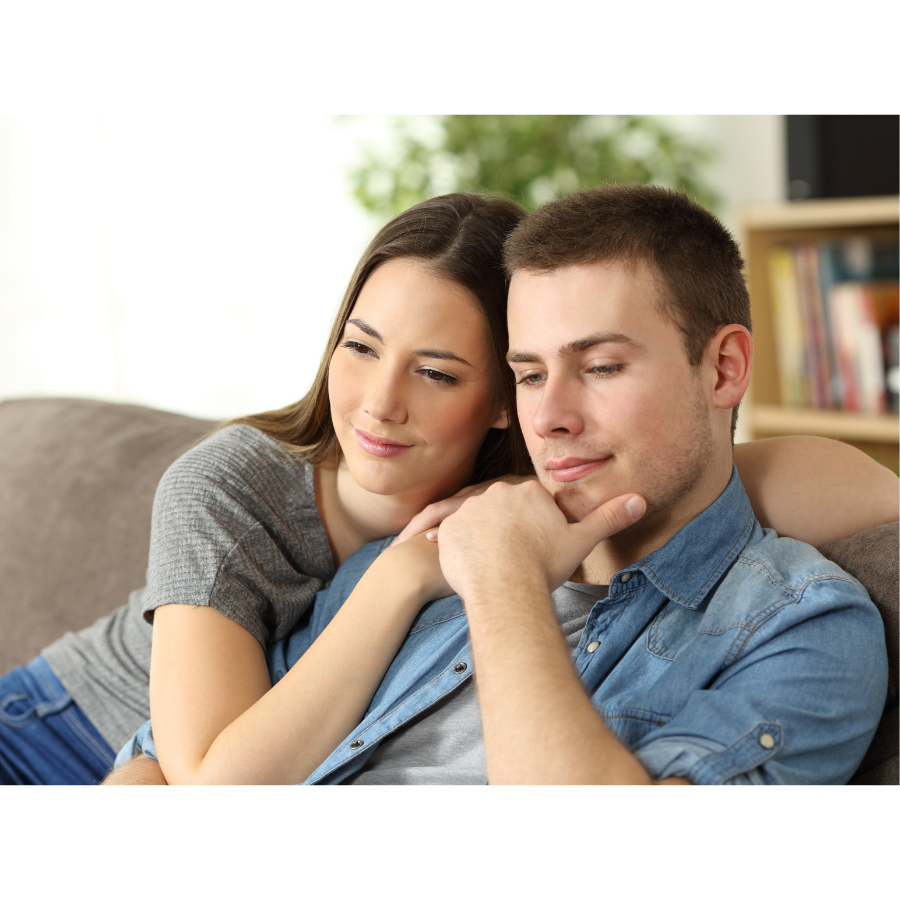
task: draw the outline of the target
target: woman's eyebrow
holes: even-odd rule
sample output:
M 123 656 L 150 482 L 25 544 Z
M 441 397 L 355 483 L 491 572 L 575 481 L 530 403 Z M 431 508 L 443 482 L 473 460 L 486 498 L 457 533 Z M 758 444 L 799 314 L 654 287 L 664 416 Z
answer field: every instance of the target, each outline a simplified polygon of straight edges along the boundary
M 455 361 L 471 367 L 474 367 L 467 360 L 449 351 L 436 349 L 421 349 L 413 351 L 414 355 L 432 359 L 449 360 Z M 376 340 L 383 345 L 387 343 L 377 330 L 363 320 L 359 319 L 349 319 L 347 323 L 353 325 Z
M 471 363 L 455 354 L 449 351 L 433 349 L 422 349 L 413 351 L 415 355 L 433 359 L 450 360 L 462 363 L 472 368 Z
M 386 345 L 385 341 L 377 330 L 363 320 L 359 319 L 349 319 L 347 323 L 353 325 L 366 334 L 372 337 L 383 345 Z

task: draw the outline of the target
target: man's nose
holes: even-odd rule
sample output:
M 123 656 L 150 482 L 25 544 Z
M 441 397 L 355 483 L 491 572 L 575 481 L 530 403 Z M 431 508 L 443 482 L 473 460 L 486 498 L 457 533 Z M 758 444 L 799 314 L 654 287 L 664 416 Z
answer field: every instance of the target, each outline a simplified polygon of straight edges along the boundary
M 387 365 L 378 366 L 378 371 L 370 373 L 363 408 L 365 412 L 377 421 L 402 424 L 406 421 L 408 413 L 404 387 L 404 378 L 402 372 Z
M 579 435 L 584 429 L 584 420 L 579 406 L 580 386 L 564 378 L 554 378 L 550 376 L 540 391 L 540 398 L 532 418 L 532 427 L 537 434 L 545 438 L 566 434 Z

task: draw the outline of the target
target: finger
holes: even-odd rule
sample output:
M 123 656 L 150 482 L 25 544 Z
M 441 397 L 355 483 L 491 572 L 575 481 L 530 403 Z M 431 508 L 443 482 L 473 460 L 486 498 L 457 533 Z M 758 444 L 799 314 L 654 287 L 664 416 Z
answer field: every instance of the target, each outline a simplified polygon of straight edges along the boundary
M 427 531 L 425 535 L 427 540 L 434 542 L 438 542 L 438 538 L 439 528 L 434 528 L 434 529 Z
M 468 495 L 463 495 L 460 493 L 444 500 L 429 505 L 414 517 L 400 533 L 392 544 L 398 544 L 439 525 L 462 505 Z
M 434 510 L 436 504 L 428 507 L 413 518 L 395 539 L 391 546 L 401 543 L 437 525 L 446 517 L 446 513 L 442 515 Z
M 643 516 L 646 511 L 646 501 L 639 494 L 625 494 L 607 501 L 579 522 L 571 526 L 572 531 L 584 544 L 588 551 L 603 540 L 632 524 Z

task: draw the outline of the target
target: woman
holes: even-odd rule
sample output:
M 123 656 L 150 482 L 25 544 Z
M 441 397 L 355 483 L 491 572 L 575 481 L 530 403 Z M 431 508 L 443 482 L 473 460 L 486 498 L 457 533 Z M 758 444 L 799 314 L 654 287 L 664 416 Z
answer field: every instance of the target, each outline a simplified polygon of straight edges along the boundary
M 148 585 L 110 618 L 46 651 L 23 673 L 10 673 L 0 685 L 9 712 L 38 680 L 49 683 L 59 702 L 32 719 L 40 738 L 23 749 L 19 724 L 0 733 L 0 770 L 7 781 L 65 783 L 96 781 L 109 765 L 127 717 L 144 719 L 150 680 L 155 734 L 170 781 L 296 781 L 344 737 L 367 704 L 373 678 L 379 678 L 422 603 L 449 593 L 436 565 L 436 547 L 419 535 L 381 555 L 316 646 L 272 690 L 264 649 L 287 635 L 340 564 L 366 542 L 399 532 L 412 519 L 407 535 L 435 524 L 462 500 L 442 500 L 500 474 L 524 475 L 529 469 L 514 414 L 511 378 L 506 367 L 505 284 L 500 265 L 501 243 L 523 212 L 510 202 L 460 194 L 427 201 L 399 216 L 377 235 L 357 267 L 340 309 L 314 385 L 304 399 L 285 410 L 249 417 L 215 433 L 171 467 L 156 494 Z M 823 542 L 823 479 L 810 479 L 810 450 L 787 439 L 739 449 L 738 466 L 761 520 L 792 536 Z M 830 442 L 815 442 L 824 472 L 841 471 L 840 485 L 853 467 L 857 483 L 878 477 L 868 460 Z M 845 511 L 825 540 L 883 521 L 878 511 L 857 508 Z M 333 662 L 349 651 L 365 681 L 352 696 L 345 686 L 351 671 L 335 672 Z M 296 760 L 297 733 L 284 725 L 317 723 L 300 735 L 308 756 Z M 142 616 L 154 620 L 152 664 L 141 664 L 150 640 Z M 75 738 L 98 750 L 89 761 Z

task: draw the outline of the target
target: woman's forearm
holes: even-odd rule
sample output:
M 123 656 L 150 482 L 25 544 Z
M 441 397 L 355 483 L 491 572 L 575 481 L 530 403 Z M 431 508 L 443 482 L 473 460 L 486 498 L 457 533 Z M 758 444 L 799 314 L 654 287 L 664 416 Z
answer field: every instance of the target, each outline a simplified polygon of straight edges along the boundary
M 900 481 L 893 473 L 858 449 L 836 440 L 809 436 L 789 436 L 744 443 L 734 446 L 734 457 L 743 483 L 757 517 L 765 527 L 771 527 L 782 536 L 792 537 L 818 547 L 878 525 L 900 519 Z
M 382 556 L 373 564 L 323 633 L 281 680 L 228 725 L 212 741 L 205 753 L 186 761 L 183 756 L 173 772 L 160 747 L 161 762 L 169 782 L 214 783 L 296 784 L 305 780 L 359 722 L 429 592 L 415 571 L 403 571 Z

